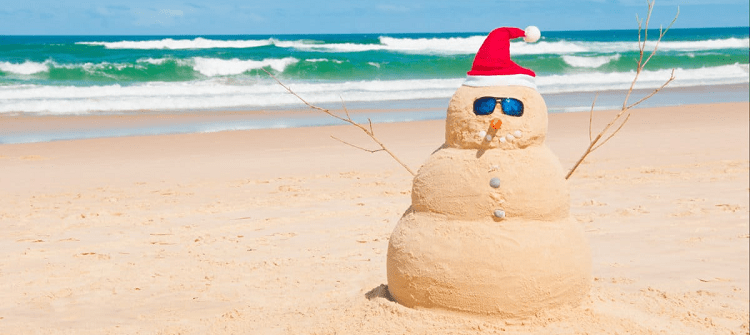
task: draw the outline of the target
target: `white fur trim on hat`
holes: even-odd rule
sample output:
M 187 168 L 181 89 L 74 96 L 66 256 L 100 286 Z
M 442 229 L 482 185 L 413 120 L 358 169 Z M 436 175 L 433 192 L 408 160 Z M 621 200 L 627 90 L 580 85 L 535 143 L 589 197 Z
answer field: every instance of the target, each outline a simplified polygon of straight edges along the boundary
M 468 86 L 477 87 L 500 86 L 525 86 L 536 90 L 535 78 L 531 76 L 523 74 L 518 74 L 514 75 L 504 75 L 482 76 L 476 76 L 468 75 L 463 85 Z

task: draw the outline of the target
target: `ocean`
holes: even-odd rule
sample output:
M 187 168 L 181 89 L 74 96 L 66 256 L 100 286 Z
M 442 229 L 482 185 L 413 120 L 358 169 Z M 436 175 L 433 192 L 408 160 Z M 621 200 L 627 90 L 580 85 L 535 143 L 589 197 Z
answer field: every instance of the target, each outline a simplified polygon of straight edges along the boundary
M 339 106 L 342 100 L 356 108 L 379 108 L 383 106 L 418 105 L 417 100 L 444 112 L 446 102 L 463 81 L 477 51 L 488 32 L 478 33 L 296 35 L 167 36 L 0 36 L 0 115 L 91 115 L 141 113 L 189 113 L 195 111 L 278 110 L 301 107 L 300 102 L 260 69 L 267 69 L 309 102 L 326 106 Z M 591 99 L 565 99 L 567 93 L 611 92 L 627 89 L 634 75 L 638 55 L 637 30 L 610 31 L 543 31 L 539 43 L 526 43 L 519 39 L 511 43 L 511 55 L 515 62 L 536 72 L 538 91 L 555 98 L 549 112 L 584 110 L 590 107 Z M 658 87 L 668 78 L 673 67 L 677 78 L 669 87 L 713 86 L 747 84 L 749 80 L 749 27 L 726 28 L 671 29 L 660 43 L 658 52 L 641 75 L 636 88 L 646 90 Z M 317 121 L 292 123 L 276 122 L 272 126 L 300 126 L 321 124 Z M 650 29 L 647 50 L 652 50 L 658 31 Z M 685 99 L 676 97 L 663 104 L 678 104 Z M 738 101 L 747 101 L 747 94 L 739 94 Z M 616 106 L 605 102 L 602 108 Z M 397 115 L 388 120 L 399 121 Z

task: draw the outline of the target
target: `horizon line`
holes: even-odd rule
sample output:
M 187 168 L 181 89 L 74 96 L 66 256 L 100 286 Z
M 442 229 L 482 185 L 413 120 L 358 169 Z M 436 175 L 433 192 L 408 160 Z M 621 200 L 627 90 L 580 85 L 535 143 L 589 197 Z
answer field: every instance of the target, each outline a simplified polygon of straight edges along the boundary
M 45 36 L 286 36 L 293 35 L 298 36 L 303 35 L 368 35 L 383 34 L 394 35 L 417 34 L 487 34 L 489 31 L 484 32 L 480 31 L 454 31 L 452 32 L 372 32 L 350 33 L 219 33 L 197 34 L 122 34 L 118 33 L 114 34 L 0 34 L 3 37 L 7 36 L 11 37 L 30 36 L 40 37 Z M 637 31 L 638 28 L 630 29 L 590 29 L 568 30 L 542 30 L 542 32 L 585 32 L 600 31 L 604 32 L 609 31 Z M 716 27 L 698 27 L 688 28 L 684 27 L 678 28 L 671 28 L 668 30 L 710 29 L 736 29 L 743 28 L 748 29 L 750 34 L 750 26 L 718 26 Z M 649 28 L 648 31 L 657 31 L 661 28 Z

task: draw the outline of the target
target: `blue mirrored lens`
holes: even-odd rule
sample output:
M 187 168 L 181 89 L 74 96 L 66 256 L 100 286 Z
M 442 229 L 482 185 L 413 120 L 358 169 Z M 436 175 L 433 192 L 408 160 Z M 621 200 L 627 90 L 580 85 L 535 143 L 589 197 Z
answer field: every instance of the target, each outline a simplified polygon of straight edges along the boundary
M 474 103 L 474 113 L 477 115 L 487 115 L 492 114 L 494 110 L 496 105 L 496 99 L 493 97 L 484 97 L 477 99 Z
M 523 115 L 523 103 L 517 99 L 511 98 L 503 98 L 501 102 L 501 106 L 504 114 L 511 116 L 516 116 L 518 117 Z

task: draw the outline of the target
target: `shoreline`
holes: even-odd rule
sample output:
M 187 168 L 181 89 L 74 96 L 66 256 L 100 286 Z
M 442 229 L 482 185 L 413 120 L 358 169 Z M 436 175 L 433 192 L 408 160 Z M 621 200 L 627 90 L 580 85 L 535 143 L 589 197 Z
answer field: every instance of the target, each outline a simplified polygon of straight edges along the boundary
M 260 155 L 256 160 L 278 162 L 279 168 L 272 173 L 282 173 L 293 169 L 284 167 L 284 157 L 294 152 L 301 154 L 308 150 L 322 157 L 333 157 L 339 151 L 358 153 L 362 150 L 349 147 L 331 138 L 331 135 L 347 140 L 356 145 L 367 148 L 372 146 L 371 140 L 358 129 L 349 125 L 326 125 L 311 127 L 256 129 L 234 131 L 138 136 L 107 137 L 58 141 L 4 144 L 0 145 L 0 160 L 8 167 L 28 161 L 48 162 L 63 152 L 72 160 L 95 161 L 99 157 L 111 156 L 127 162 L 132 158 L 164 161 L 173 155 L 184 160 L 190 157 L 200 158 L 218 154 L 225 158 L 237 150 L 239 145 L 249 154 Z M 691 105 L 632 109 L 633 118 L 624 129 L 631 127 L 637 120 L 638 128 L 634 132 L 654 132 L 675 127 L 675 117 L 699 117 L 708 120 L 726 120 L 725 111 L 731 111 L 734 119 L 750 111 L 750 102 Z M 589 120 L 589 112 L 550 113 L 547 143 L 558 155 L 564 166 L 572 166 L 587 145 L 587 135 Z M 408 139 L 427 152 L 432 152 L 444 142 L 445 119 L 384 123 L 375 126 L 376 133 L 381 133 L 381 129 L 387 129 L 387 137 L 380 139 L 387 145 L 391 142 L 400 143 Z M 353 169 L 371 170 L 370 165 L 379 166 L 376 154 L 366 154 L 363 161 L 351 161 L 346 157 L 336 157 L 335 163 L 348 165 Z M 593 115 L 593 130 L 600 129 L 620 111 L 599 111 Z M 312 160 L 309 168 L 317 173 L 324 173 L 333 163 Z M 10 190 L 23 188 L 24 183 L 14 183 L 12 179 L 3 179 L 0 188 Z M 424 157 L 404 157 L 405 162 L 415 170 L 423 161 Z M 53 168 L 46 177 L 51 185 L 66 178 L 55 176 Z M 698 110 L 699 116 L 680 115 Z M 118 121 L 118 116 L 107 116 L 109 122 Z M 394 170 L 404 169 L 392 161 Z M 193 164 L 189 159 L 178 166 Z M 212 175 L 204 175 L 204 179 L 217 177 Z M 246 168 L 257 171 L 252 164 Z M 129 148 L 121 152 L 115 148 Z M 690 136 L 700 137 L 699 132 Z M 384 155 L 380 160 L 389 161 Z M 79 146 L 90 148 L 78 150 Z M 715 130 L 717 126 L 713 125 L 709 128 Z M 206 164 L 199 159 L 196 163 Z
M 247 110 L 229 109 L 198 111 L 154 111 L 65 115 L 30 114 L 26 115 L 0 115 L 0 144 L 11 144 L 128 136 L 145 136 L 169 134 L 204 133 L 243 130 L 329 126 L 345 124 L 318 111 L 307 109 L 301 102 L 299 107 L 290 106 Z M 375 123 L 384 123 L 435 120 L 444 118 L 449 99 L 440 99 L 364 102 L 348 102 L 347 108 L 356 122 L 365 123 L 370 119 Z M 748 101 L 748 84 L 666 88 L 636 108 L 647 108 L 725 102 L 739 102 Z M 617 109 L 622 104 L 626 91 L 606 91 L 598 94 L 588 92 L 544 94 L 550 114 L 590 111 L 592 101 L 596 98 L 595 112 Z M 340 115 L 345 115 L 340 104 L 320 104 L 319 107 L 327 108 Z M 634 90 L 630 103 L 651 92 L 651 90 Z

